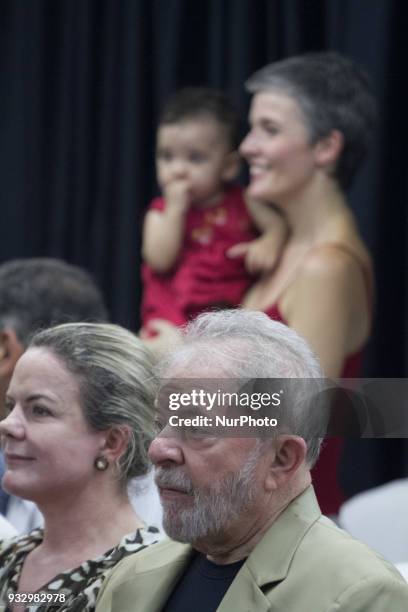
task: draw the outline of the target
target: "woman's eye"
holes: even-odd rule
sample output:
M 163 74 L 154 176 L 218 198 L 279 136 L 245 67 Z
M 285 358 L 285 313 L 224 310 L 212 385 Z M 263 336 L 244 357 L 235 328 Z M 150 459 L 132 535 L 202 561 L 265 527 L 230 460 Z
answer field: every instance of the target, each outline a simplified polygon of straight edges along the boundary
M 36 405 L 34 405 L 32 409 L 33 414 L 37 416 L 49 416 L 52 414 L 50 410 L 49 409 L 42 406 Z
M 271 135 L 275 135 L 279 133 L 279 131 L 277 127 L 273 125 L 267 124 L 265 125 L 264 126 L 264 130 L 267 134 Z
M 14 407 L 14 403 L 12 400 L 8 399 L 6 399 L 5 402 L 5 409 L 7 414 L 10 414 Z

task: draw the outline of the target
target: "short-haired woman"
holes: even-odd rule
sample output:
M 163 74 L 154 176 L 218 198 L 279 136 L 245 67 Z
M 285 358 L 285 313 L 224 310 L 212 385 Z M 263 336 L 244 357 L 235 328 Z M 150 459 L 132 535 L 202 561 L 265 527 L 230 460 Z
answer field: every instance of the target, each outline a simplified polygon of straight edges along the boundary
M 326 377 L 355 377 L 359 375 L 362 348 L 369 337 L 371 325 L 373 273 L 370 255 L 362 241 L 347 201 L 346 192 L 367 151 L 372 135 L 376 113 L 375 103 L 364 73 L 350 60 L 334 52 L 319 52 L 292 57 L 269 65 L 254 74 L 247 82 L 247 89 L 254 94 L 249 115 L 250 129 L 240 148 L 250 167 L 249 195 L 254 199 L 275 204 L 285 214 L 289 227 L 289 239 L 276 270 L 272 275 L 264 276 L 251 287 L 244 300 L 244 307 L 265 311 L 270 317 L 288 324 L 307 340 L 319 358 Z M 320 464 L 328 476 L 318 485 L 319 499 L 326 513 L 336 513 L 342 496 L 333 486 L 337 450 L 329 456 L 324 453 Z

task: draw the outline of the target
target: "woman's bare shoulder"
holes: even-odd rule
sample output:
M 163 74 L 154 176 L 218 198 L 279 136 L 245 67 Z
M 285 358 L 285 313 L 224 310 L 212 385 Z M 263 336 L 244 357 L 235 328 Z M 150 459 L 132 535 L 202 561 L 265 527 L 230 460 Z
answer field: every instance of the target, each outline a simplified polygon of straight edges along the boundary
M 372 262 L 370 254 L 359 233 L 354 217 L 350 211 L 346 211 L 334 225 L 328 235 L 322 235 L 306 254 L 301 267 L 305 275 L 320 276 L 333 275 L 341 277 L 348 274 L 354 270 L 361 277 L 361 272 L 366 280 L 372 276 Z
M 325 276 L 329 274 L 342 275 L 347 273 L 354 268 L 369 272 L 371 268 L 371 259 L 367 251 L 364 247 L 354 243 L 346 242 L 328 242 L 319 244 L 313 247 L 305 256 L 299 271 L 311 276 Z
M 318 302 L 332 307 L 336 304 L 347 310 L 347 306 L 353 304 L 353 309 L 361 310 L 362 314 L 370 311 L 373 291 L 373 275 L 370 255 L 362 242 L 355 239 L 343 240 L 338 239 L 319 243 L 315 245 L 305 254 L 294 279 L 282 300 L 285 309 L 289 314 L 302 308 L 310 301 L 314 304 L 314 308 L 318 308 Z

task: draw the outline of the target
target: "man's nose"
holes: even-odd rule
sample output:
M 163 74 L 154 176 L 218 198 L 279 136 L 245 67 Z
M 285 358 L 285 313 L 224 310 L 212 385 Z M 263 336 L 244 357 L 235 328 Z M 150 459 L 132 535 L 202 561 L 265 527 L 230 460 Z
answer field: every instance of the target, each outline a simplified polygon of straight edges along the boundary
M 155 466 L 159 466 L 165 464 L 172 464 L 181 465 L 184 461 L 183 451 L 180 445 L 180 440 L 176 437 L 171 437 L 163 433 L 159 435 L 151 442 L 148 453 L 150 459 Z

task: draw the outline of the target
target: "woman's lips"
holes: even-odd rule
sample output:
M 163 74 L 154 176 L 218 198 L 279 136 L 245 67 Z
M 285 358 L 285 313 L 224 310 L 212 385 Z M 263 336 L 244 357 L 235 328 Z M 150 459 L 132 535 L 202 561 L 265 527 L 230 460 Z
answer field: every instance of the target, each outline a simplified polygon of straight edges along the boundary
M 250 176 L 251 180 L 256 180 L 259 178 L 263 177 L 268 171 L 267 167 L 261 166 L 255 166 L 255 165 L 250 167 Z
M 251 166 L 250 169 L 251 176 L 253 174 L 256 174 L 254 175 L 262 173 L 266 170 L 262 167 L 258 166 Z
M 33 459 L 35 458 L 22 455 L 20 455 L 12 453 L 5 453 L 5 458 L 7 465 L 14 464 L 22 463 L 26 463 L 35 460 Z

